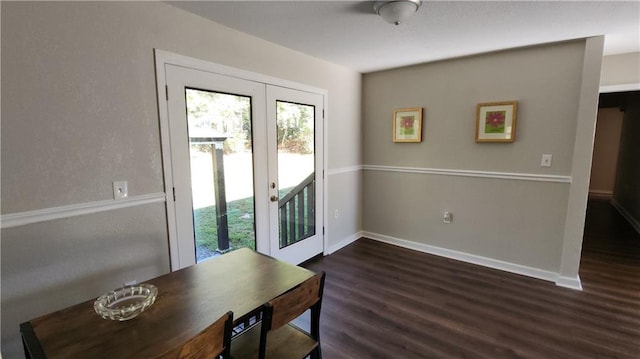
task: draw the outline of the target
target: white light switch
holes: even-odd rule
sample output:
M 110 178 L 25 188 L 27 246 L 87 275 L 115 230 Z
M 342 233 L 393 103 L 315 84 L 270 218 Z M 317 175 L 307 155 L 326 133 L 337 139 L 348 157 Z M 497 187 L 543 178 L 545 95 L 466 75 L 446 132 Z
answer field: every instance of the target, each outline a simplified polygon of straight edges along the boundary
M 551 167 L 552 165 L 552 155 L 550 154 L 543 154 L 542 156 L 541 163 L 541 167 Z
M 120 199 L 127 198 L 128 196 L 128 186 L 127 181 L 114 181 L 113 184 L 113 189 L 114 199 Z
M 448 224 L 451 223 L 452 219 L 452 213 L 447 211 L 443 213 L 443 222 Z

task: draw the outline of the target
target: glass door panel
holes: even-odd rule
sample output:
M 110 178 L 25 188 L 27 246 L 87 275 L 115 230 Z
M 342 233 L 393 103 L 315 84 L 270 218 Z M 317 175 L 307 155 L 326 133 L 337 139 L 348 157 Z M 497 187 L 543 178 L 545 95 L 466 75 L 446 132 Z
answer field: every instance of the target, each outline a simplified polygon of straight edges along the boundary
M 315 211 L 316 204 L 315 191 L 316 178 L 315 173 L 315 143 L 314 139 L 315 129 L 315 106 L 281 101 L 276 101 L 276 119 L 277 145 L 279 209 L 278 214 L 279 240 L 279 249 L 284 248 L 316 234 Z
M 189 142 L 194 233 L 197 262 L 231 250 L 246 247 L 255 249 L 255 242 L 252 145 L 251 126 L 251 97 L 190 88 L 186 88 L 185 93 Z
M 169 170 L 165 171 L 166 181 L 174 197 L 167 202 L 169 216 L 168 227 L 172 270 L 181 269 L 226 251 L 247 247 L 268 254 L 270 246 L 269 239 L 267 171 L 266 141 L 256 134 L 265 133 L 265 85 L 205 71 L 166 64 L 165 68 L 167 81 L 166 98 L 168 121 L 167 131 L 163 133 L 163 153 L 168 153 L 171 161 L 166 164 Z

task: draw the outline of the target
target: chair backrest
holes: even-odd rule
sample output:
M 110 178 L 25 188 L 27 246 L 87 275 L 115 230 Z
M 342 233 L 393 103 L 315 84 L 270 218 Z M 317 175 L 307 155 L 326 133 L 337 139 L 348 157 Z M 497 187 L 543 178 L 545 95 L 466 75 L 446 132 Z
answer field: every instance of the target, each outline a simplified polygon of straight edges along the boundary
M 324 281 L 325 273 L 321 272 L 308 279 L 293 289 L 268 302 L 266 306 L 270 306 L 272 311 L 271 318 L 271 322 L 267 329 L 271 330 L 276 329 L 290 322 L 305 312 L 305 311 L 321 301 Z
M 266 303 L 262 323 L 262 333 L 260 343 L 260 349 L 261 357 L 264 357 L 267 335 L 269 331 L 277 329 L 290 322 L 304 313 L 306 310 L 311 309 L 311 336 L 317 341 L 319 341 L 319 321 L 325 277 L 325 272 L 320 272 L 302 283 L 293 289 Z
M 223 358 L 230 358 L 230 347 L 233 325 L 233 313 L 230 311 L 217 320 L 212 324 L 186 342 L 180 347 L 164 357 L 168 359 L 170 358 L 183 359 L 205 359 L 218 358 L 221 354 Z

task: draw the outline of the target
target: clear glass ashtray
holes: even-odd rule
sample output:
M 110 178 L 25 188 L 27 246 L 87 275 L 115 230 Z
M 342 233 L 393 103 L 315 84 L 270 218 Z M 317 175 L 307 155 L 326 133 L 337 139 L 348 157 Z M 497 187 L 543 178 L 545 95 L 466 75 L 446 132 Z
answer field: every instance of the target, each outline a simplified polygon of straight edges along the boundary
M 137 316 L 149 307 L 154 303 L 158 292 L 156 287 L 150 284 L 139 284 L 116 289 L 99 297 L 94 303 L 94 309 L 98 315 L 105 319 L 124 321 L 131 319 Z

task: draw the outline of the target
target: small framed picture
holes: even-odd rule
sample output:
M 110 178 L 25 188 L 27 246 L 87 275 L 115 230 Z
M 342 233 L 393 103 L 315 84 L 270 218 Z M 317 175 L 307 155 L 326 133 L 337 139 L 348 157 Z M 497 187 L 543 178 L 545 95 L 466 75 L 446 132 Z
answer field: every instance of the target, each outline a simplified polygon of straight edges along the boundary
M 402 109 L 394 110 L 393 117 L 393 142 L 422 142 L 422 115 L 423 111 L 422 108 L 406 108 Z
M 477 104 L 476 137 L 476 142 L 514 142 L 515 136 L 517 113 L 517 101 L 507 101 L 505 102 L 483 103 Z

